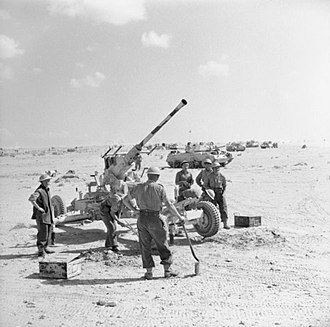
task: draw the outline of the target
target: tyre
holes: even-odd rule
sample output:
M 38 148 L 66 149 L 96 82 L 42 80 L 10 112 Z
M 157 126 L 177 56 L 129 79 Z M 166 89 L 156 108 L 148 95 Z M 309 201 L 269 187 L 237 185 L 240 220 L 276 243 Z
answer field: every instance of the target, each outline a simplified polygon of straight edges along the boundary
M 66 213 L 66 208 L 65 204 L 63 200 L 60 196 L 56 195 L 54 195 L 51 199 L 51 203 L 54 209 L 54 216 L 56 217 L 58 216 Z
M 210 237 L 214 235 L 219 231 L 220 219 L 220 215 L 218 210 L 214 204 L 210 202 L 206 201 L 202 201 L 197 204 L 197 209 L 202 209 L 203 213 L 199 219 L 198 223 L 193 225 L 198 233 L 199 234 L 204 237 Z

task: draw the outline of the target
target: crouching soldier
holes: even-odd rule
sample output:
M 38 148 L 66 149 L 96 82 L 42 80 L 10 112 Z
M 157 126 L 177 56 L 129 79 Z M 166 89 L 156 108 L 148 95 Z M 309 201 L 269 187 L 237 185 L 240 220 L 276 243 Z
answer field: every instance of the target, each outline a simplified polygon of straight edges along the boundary
M 107 197 L 101 202 L 100 209 L 102 219 L 107 229 L 107 233 L 105 243 L 105 247 L 108 248 L 117 254 L 119 252 L 117 236 L 116 232 L 117 230 L 117 222 L 122 225 L 119 220 L 121 211 L 124 204 L 130 209 L 133 210 L 133 208 L 129 201 L 130 197 L 129 191 L 126 182 L 119 180 L 112 176 L 110 187 L 110 191 Z

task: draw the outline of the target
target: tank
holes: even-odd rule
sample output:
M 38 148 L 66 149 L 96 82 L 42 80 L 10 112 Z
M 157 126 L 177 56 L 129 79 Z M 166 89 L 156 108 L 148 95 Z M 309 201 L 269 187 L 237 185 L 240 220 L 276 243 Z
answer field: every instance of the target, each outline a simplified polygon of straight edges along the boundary
M 167 157 L 166 161 L 171 168 L 180 168 L 183 161 L 189 161 L 189 168 L 204 168 L 203 162 L 207 159 L 210 159 L 212 162 L 217 161 L 223 166 L 227 165 L 233 160 L 233 156 L 229 152 L 216 149 L 211 150 L 197 150 L 188 152 L 184 151 L 180 152 L 179 150 L 174 150 L 169 153 Z

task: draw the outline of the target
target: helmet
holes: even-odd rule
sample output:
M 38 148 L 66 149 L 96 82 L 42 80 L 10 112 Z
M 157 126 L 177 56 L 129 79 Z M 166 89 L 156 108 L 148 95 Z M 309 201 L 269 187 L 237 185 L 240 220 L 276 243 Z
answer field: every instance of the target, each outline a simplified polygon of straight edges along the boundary
M 220 163 L 216 161 L 215 161 L 212 166 L 212 168 L 214 168 L 221 167 Z
M 188 163 L 188 164 L 190 163 L 186 160 L 185 160 L 181 162 L 181 166 L 184 164 Z
M 147 170 L 147 174 L 154 175 L 160 175 L 160 169 L 157 167 L 151 167 Z
M 42 174 L 39 178 L 39 182 L 45 181 L 46 180 L 50 180 L 51 178 L 52 177 L 47 174 Z
M 205 189 L 205 192 L 213 201 L 215 197 L 215 193 L 214 190 L 210 189 Z
M 207 163 L 212 164 L 212 161 L 208 158 L 207 157 L 204 161 L 204 165 L 205 164 Z

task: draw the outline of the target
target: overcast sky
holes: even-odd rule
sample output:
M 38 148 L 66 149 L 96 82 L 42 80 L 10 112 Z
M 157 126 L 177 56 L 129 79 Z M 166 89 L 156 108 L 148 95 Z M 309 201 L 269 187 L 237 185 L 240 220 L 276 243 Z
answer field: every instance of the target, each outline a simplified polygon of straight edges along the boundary
M 139 143 L 184 97 L 189 103 L 149 142 L 244 141 L 248 139 L 299 142 L 330 142 L 330 1 L 324 0 L 144 0 L 0 0 L 0 58 L 1 100 L 0 123 L 0 147 L 74 146 L 87 145 L 109 145 L 115 142 L 128 143 Z

